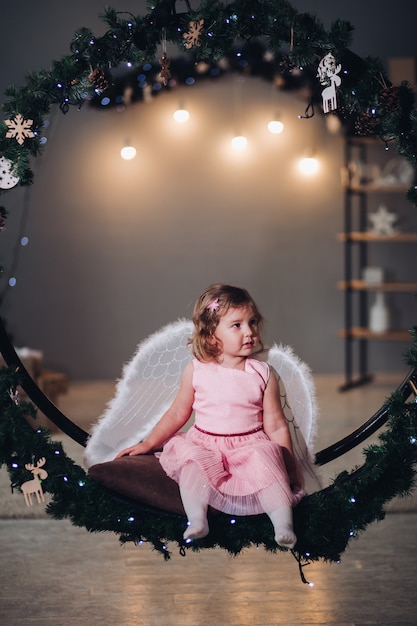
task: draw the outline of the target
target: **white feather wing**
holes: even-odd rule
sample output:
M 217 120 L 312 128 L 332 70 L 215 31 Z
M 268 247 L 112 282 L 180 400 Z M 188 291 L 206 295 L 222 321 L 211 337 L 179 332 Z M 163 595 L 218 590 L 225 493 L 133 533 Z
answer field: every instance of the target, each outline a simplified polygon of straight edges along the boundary
M 115 395 L 92 431 L 85 450 L 84 462 L 87 467 L 99 463 L 112 460 L 119 451 L 136 443 L 146 437 L 172 402 L 178 389 L 183 370 L 192 357 L 187 345 L 192 333 L 192 322 L 188 320 L 179 320 L 164 327 L 139 344 L 133 358 L 124 366 L 121 379 L 117 383 Z
M 281 400 L 290 431 L 293 445 L 294 453 L 300 464 L 304 474 L 306 491 L 310 493 L 321 488 L 320 481 L 314 469 L 314 462 L 313 443 L 316 432 L 317 416 L 317 409 L 315 387 L 309 367 L 295 355 L 291 347 L 274 344 L 267 352 L 266 360 L 280 376 Z

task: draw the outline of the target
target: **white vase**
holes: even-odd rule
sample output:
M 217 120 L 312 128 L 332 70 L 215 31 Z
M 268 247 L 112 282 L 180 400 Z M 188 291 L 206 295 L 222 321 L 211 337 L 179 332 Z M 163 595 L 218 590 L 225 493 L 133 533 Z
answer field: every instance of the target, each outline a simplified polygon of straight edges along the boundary
M 381 292 L 376 294 L 376 298 L 374 303 L 370 309 L 369 322 L 369 326 L 370 330 L 377 333 L 381 333 L 386 332 L 389 328 L 389 311 L 385 301 L 384 293 Z

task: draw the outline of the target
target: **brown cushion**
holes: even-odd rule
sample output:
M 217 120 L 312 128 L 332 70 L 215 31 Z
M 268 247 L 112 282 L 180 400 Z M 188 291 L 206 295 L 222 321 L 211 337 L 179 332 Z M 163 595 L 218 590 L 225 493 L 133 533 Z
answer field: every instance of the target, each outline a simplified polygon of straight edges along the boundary
M 110 490 L 146 505 L 166 511 L 181 515 L 185 515 L 177 483 L 166 475 L 155 455 L 140 455 L 138 456 L 128 456 L 91 466 L 88 471 L 89 475 L 97 482 Z

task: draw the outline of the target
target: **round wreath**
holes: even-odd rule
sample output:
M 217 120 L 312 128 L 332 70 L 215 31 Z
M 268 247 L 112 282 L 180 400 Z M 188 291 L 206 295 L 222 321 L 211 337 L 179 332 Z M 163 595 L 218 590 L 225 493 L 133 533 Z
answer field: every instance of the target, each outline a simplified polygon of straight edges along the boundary
M 197 79 L 223 72 L 221 60 L 227 58 L 231 68 L 262 74 L 271 80 L 279 74 L 296 87 L 302 77 L 311 86 L 311 100 L 307 108 L 311 116 L 317 96 L 317 65 L 329 52 L 343 68 L 343 79 L 338 91 L 339 107 L 333 113 L 339 116 L 347 132 L 379 137 L 386 142 L 394 142 L 398 153 L 417 167 L 417 122 L 412 89 L 407 82 L 395 87 L 390 83 L 379 59 L 361 59 L 349 50 L 353 27 L 348 23 L 337 19 L 328 32 L 314 15 L 298 12 L 285 0 L 245 0 L 227 4 L 205 0 L 194 10 L 186 0 L 186 12 L 177 13 L 175 0 L 160 0 L 149 14 L 139 17 L 106 8 L 103 18 L 108 30 L 101 36 L 95 36 L 89 28 L 82 28 L 76 32 L 70 45 L 70 54 L 53 63 L 50 69 L 31 74 L 23 87 L 8 87 L 3 108 L 7 117 L 0 126 L 0 149 L 3 167 L 7 170 L 1 193 L 8 193 L 14 185 L 30 185 L 34 178 L 28 160 L 41 152 L 44 142 L 43 121 L 52 106 L 58 105 L 63 113 L 114 92 L 116 80 L 113 70 L 122 64 L 141 68 L 144 76 L 140 90 L 154 85 L 170 87 L 173 74 L 180 80 L 192 72 Z M 168 559 L 167 541 L 176 541 L 181 551 L 185 550 L 182 539 L 183 519 L 121 500 L 95 483 L 64 452 L 60 443 L 52 442 L 47 431 L 29 424 L 36 415 L 34 404 L 19 401 L 14 390 L 21 384 L 38 405 L 39 391 L 11 350 L 5 337 L 0 348 L 10 366 L 0 371 L 0 463 L 7 465 L 13 488 L 21 485 L 26 476 L 24 465 L 28 460 L 46 458 L 49 476 L 44 488 L 53 496 L 46 510 L 56 518 L 69 517 L 73 523 L 93 531 L 109 530 L 117 533 L 122 541 L 149 542 Z M 389 425 L 376 444 L 366 448 L 363 467 L 338 475 L 330 487 L 305 498 L 295 510 L 295 526 L 299 540 L 294 551 L 303 580 L 302 567 L 310 560 L 337 561 L 351 539 L 373 521 L 384 518 L 384 503 L 395 496 L 408 494 L 414 484 L 417 455 L 417 404 L 408 400 L 416 391 L 417 361 L 416 326 L 411 332 L 415 341 L 408 354 L 408 362 L 413 369 L 405 384 L 384 405 L 383 414 Z M 191 549 L 219 546 L 235 554 L 251 544 L 262 545 L 268 550 L 277 551 L 266 516 L 238 518 L 221 515 L 211 522 L 211 536 L 192 545 Z M 44 398 L 46 409 L 63 430 L 82 443 L 85 433 L 64 416 L 56 417 L 57 410 Z M 166 54 L 166 42 L 178 44 L 187 62 L 173 63 Z M 407 191 L 410 202 L 417 206 L 417 187 L 413 186 Z M 7 210 L 0 207 L 0 227 L 4 229 Z M 325 462 L 326 450 L 318 455 L 317 462 Z M 153 61 L 162 45 L 159 66 Z

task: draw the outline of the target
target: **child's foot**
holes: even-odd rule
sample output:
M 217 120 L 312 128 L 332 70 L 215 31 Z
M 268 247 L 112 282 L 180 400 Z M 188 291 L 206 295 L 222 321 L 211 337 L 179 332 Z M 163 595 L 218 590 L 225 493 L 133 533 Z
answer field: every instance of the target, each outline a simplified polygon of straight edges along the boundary
M 190 540 L 202 538 L 208 535 L 209 531 L 209 527 L 206 520 L 198 520 L 194 521 L 189 521 L 187 528 L 183 535 L 184 539 L 190 541 Z
M 275 541 L 282 547 L 291 549 L 295 546 L 297 539 L 293 531 L 292 507 L 284 506 L 270 513 L 269 516 L 273 524 L 274 528 Z
M 293 549 L 296 543 L 297 539 L 294 533 L 291 528 L 287 528 L 280 531 L 275 535 L 275 541 L 282 547 L 290 549 Z

